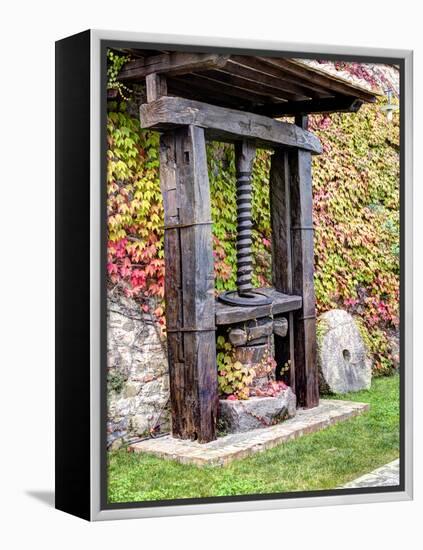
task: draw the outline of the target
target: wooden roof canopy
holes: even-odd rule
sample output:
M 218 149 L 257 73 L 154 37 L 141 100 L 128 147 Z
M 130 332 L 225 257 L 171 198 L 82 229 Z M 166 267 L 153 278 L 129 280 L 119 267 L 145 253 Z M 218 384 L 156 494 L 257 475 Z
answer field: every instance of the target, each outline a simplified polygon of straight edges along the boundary
M 136 57 L 124 66 L 119 76 L 121 81 L 131 82 L 142 80 L 151 73 L 166 75 L 168 95 L 180 97 L 272 117 L 304 115 L 311 113 L 356 112 L 364 102 L 374 102 L 378 94 L 341 77 L 336 76 L 296 59 L 264 56 L 232 55 L 144 50 L 125 50 Z

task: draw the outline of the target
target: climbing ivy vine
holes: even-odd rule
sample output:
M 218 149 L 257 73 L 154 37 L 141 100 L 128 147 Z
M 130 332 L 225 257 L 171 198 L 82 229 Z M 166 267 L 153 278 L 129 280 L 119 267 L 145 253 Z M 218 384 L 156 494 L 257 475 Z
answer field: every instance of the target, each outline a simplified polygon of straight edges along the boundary
M 377 104 L 363 106 L 356 115 L 338 114 L 312 117 L 310 129 L 315 132 L 322 141 L 324 153 L 313 160 L 314 221 L 315 227 L 315 285 L 318 311 L 322 312 L 335 307 L 340 307 L 360 317 L 368 331 L 370 348 L 374 358 L 375 374 L 388 374 L 392 369 L 394 352 L 391 348 L 389 336 L 399 328 L 399 121 L 397 116 L 390 124 Z
M 125 103 L 110 102 L 109 107 L 107 128 L 108 136 L 107 167 L 108 259 L 107 268 L 111 285 L 119 285 L 127 297 L 139 297 L 143 310 L 148 312 L 151 302 L 150 297 L 156 298 L 154 312 L 160 323 L 164 324 L 163 309 L 164 283 L 163 218 L 163 210 L 158 171 L 158 134 L 141 130 L 138 120 L 127 112 Z

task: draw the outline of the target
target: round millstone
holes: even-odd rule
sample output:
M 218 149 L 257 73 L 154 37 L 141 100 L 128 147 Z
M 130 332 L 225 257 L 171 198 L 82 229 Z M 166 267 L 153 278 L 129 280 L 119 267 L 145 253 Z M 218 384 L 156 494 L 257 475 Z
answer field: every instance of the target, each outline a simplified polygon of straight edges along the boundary
M 331 310 L 321 315 L 318 320 L 318 357 L 321 380 L 321 389 L 340 394 L 357 391 L 370 388 L 371 383 L 372 363 L 360 332 L 352 316 L 343 310 Z

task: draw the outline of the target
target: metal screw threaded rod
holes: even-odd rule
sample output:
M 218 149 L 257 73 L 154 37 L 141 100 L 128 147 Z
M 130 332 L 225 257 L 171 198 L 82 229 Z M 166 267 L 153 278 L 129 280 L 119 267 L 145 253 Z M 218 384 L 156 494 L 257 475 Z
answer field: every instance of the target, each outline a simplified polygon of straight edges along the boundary
M 236 179 L 237 211 L 237 238 L 236 242 L 237 254 L 237 279 L 236 281 L 237 291 L 229 291 L 224 293 L 219 296 L 220 301 L 233 305 L 247 306 L 271 304 L 271 300 L 263 294 L 252 289 L 252 273 L 253 269 L 252 254 L 252 193 L 251 180 L 252 168 L 256 150 L 254 145 L 246 141 L 235 143 Z
M 252 244 L 252 225 L 251 202 L 251 172 L 237 171 L 237 178 L 236 182 L 237 188 L 237 238 L 236 242 L 237 254 L 237 278 L 236 282 L 238 293 L 241 296 L 252 291 L 252 252 L 251 248 Z

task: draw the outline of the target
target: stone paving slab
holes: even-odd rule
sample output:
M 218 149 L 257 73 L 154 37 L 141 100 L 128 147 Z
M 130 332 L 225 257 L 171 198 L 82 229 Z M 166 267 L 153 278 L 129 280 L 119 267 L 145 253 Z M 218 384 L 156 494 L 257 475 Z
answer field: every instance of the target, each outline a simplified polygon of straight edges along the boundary
M 128 447 L 128 451 L 143 452 L 167 459 L 175 460 L 184 464 L 223 466 L 235 459 L 242 459 L 255 453 L 263 451 L 306 434 L 313 433 L 339 422 L 356 416 L 369 409 L 369 405 L 365 403 L 325 399 L 320 401 L 319 406 L 312 409 L 298 409 L 295 417 L 274 426 L 223 436 L 209 443 L 201 444 L 195 441 L 177 439 L 170 436 L 147 440 L 132 444 Z
M 400 466 L 399 458 L 389 463 L 344 485 L 341 488 L 375 487 L 384 486 L 396 486 L 400 484 L 399 475 L 399 464 Z

